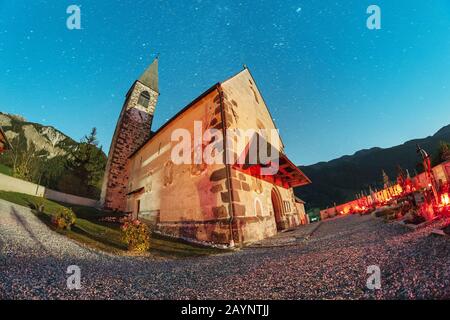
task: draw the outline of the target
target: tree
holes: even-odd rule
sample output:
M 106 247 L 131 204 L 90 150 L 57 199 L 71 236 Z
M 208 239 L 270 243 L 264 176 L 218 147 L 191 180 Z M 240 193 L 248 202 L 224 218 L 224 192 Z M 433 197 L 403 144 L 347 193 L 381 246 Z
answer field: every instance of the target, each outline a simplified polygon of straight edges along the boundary
M 62 177 L 67 173 L 67 160 L 66 156 L 57 156 L 50 159 L 47 158 L 41 159 L 39 166 L 40 175 L 39 180 L 40 184 L 41 184 L 52 189 L 61 190 L 65 191 L 67 189 L 59 189 L 58 187 Z
M 437 153 L 435 154 L 432 160 L 432 162 L 433 166 L 437 165 L 443 162 L 450 160 L 450 145 L 449 143 L 444 141 L 440 141 Z
M 106 158 L 102 150 L 102 146 L 98 147 L 97 132 L 96 128 L 93 128 L 89 135 L 84 136 L 81 140 L 80 143 L 73 151 L 68 162 L 68 168 L 71 174 L 79 186 L 80 189 L 78 193 L 85 196 L 92 197 L 99 197 L 101 185 L 106 164 Z M 64 180 L 72 180 L 66 176 Z
M 39 160 L 36 149 L 33 143 L 27 144 L 26 140 L 20 138 L 20 136 L 18 136 L 11 141 L 12 149 L 7 153 L 8 161 L 12 168 L 13 176 L 17 178 L 32 182 L 37 182 L 37 178 L 39 170 Z

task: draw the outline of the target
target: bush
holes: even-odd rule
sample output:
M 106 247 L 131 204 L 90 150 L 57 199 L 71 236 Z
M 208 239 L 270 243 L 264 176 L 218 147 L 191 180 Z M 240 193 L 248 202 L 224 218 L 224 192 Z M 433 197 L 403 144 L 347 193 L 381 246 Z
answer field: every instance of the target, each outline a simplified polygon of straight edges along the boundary
M 128 219 L 122 224 L 121 229 L 123 232 L 123 240 L 128 246 L 128 251 L 140 252 L 144 252 L 150 250 L 150 232 L 149 228 L 146 224 L 142 223 L 138 220 L 134 220 Z
M 385 217 L 391 215 L 395 213 L 395 210 L 394 210 L 390 208 L 384 208 L 382 209 L 375 210 L 374 212 L 371 213 L 376 217 Z
M 55 226 L 59 229 L 64 230 L 70 230 L 72 225 L 75 224 L 76 220 L 76 216 L 74 212 L 70 209 L 65 207 L 62 211 L 52 218 L 52 224 Z
M 409 212 L 405 214 L 405 222 L 411 224 L 417 225 L 421 223 L 426 221 L 426 219 L 422 216 L 418 212 L 414 210 L 410 210 Z

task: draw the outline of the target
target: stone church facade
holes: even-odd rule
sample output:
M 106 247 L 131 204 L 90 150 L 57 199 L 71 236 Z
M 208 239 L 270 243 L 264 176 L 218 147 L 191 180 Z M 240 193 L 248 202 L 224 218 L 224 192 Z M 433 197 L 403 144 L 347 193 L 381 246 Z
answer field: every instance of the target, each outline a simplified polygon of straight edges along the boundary
M 177 143 L 171 139 L 175 129 L 185 129 L 195 136 L 194 122 L 201 122 L 203 130 L 215 128 L 226 136 L 227 129 L 256 130 L 277 129 L 252 76 L 247 68 L 225 81 L 214 85 L 193 101 L 155 132 L 151 132 L 151 124 L 159 93 L 157 73 L 157 59 L 133 85 L 127 94 L 112 141 L 104 181 L 101 200 L 105 208 L 129 213 L 152 226 L 163 234 L 196 241 L 227 246 L 242 245 L 275 235 L 279 231 L 297 226 L 304 221 L 304 209 L 294 196 L 293 187 L 309 184 L 310 180 L 286 157 L 281 139 L 277 133 L 279 170 L 273 175 L 261 175 L 260 164 L 240 165 L 234 163 L 194 164 L 175 164 L 170 154 Z M 231 153 L 239 154 L 242 150 L 226 150 Z M 224 149 L 231 148 L 224 143 Z

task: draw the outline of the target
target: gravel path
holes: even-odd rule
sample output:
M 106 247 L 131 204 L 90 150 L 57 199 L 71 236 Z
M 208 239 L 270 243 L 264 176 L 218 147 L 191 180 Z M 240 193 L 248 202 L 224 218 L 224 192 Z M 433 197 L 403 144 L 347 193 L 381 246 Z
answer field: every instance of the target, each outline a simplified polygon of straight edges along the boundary
M 450 298 L 450 239 L 429 234 L 432 226 L 412 232 L 401 226 L 384 222 L 369 216 L 351 216 L 324 222 L 308 240 L 304 239 L 288 246 L 253 248 L 216 256 L 163 261 L 137 257 L 119 257 L 87 249 L 66 238 L 51 231 L 36 218 L 28 209 L 0 201 L 0 299 L 7 299 L 315 299 L 371 299 Z M 78 265 L 81 269 L 81 290 L 67 290 L 66 285 L 66 270 L 69 265 Z M 366 289 L 367 270 L 368 265 L 378 265 L 381 270 L 381 290 Z

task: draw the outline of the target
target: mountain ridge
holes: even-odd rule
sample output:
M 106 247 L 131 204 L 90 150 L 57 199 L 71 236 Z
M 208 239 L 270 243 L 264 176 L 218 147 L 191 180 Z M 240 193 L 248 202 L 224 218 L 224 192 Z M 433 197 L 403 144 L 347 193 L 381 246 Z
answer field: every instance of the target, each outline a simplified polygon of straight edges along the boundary
M 450 142 L 450 125 L 446 125 L 436 131 L 433 135 L 422 138 L 411 139 L 401 144 L 387 148 L 375 147 L 359 150 L 351 155 L 344 155 L 338 158 L 327 161 L 323 161 L 310 165 L 298 167 L 312 180 L 312 184 L 295 189 L 295 194 L 305 200 L 308 208 L 323 208 L 354 199 L 356 194 L 371 187 L 376 188 L 382 188 L 382 180 L 381 171 L 384 170 L 393 181 L 397 173 L 397 165 L 409 170 L 412 175 L 420 160 L 416 152 L 416 144 L 420 144 L 431 156 L 436 154 L 440 141 Z M 18 136 L 26 145 L 20 147 L 27 148 L 33 143 L 40 158 L 44 158 L 48 163 L 47 167 L 59 167 L 60 175 L 64 168 L 64 163 L 70 155 L 79 145 L 75 140 L 54 127 L 28 121 L 20 115 L 14 115 L 0 112 L 0 124 L 9 140 L 14 142 Z M 52 188 L 61 189 L 67 188 L 68 184 L 72 183 L 69 178 L 65 186 L 60 186 L 58 178 L 54 177 L 47 182 Z M 3 155 L 0 158 L 0 163 L 10 166 Z M 100 148 L 102 161 L 106 161 L 106 156 Z
M 375 147 L 359 150 L 352 155 L 346 155 L 328 161 L 324 161 L 311 165 L 298 167 L 313 181 L 311 185 L 306 186 L 295 189 L 295 194 L 306 201 L 308 208 L 323 208 L 331 206 L 335 203 L 342 203 L 354 199 L 356 194 L 371 187 L 376 188 L 382 188 L 382 180 L 381 171 L 385 170 L 391 180 L 395 180 L 397 173 L 397 165 L 399 165 L 404 169 L 408 169 L 412 175 L 416 169 L 420 159 L 416 153 L 416 145 L 419 144 L 432 156 L 436 155 L 440 141 L 450 142 L 450 125 L 446 125 L 436 131 L 433 135 L 422 138 L 411 139 L 401 144 L 387 148 Z
M 54 127 L 28 121 L 22 116 L 0 112 L 0 124 L 7 138 L 12 146 L 12 150 L 0 155 L 0 164 L 4 167 L 3 171 L 18 178 L 43 185 L 52 189 L 67 193 L 94 198 L 99 197 L 104 167 L 107 158 L 101 147 L 97 145 L 95 128 L 91 133 L 90 138 L 92 138 L 89 144 L 86 142 L 87 136 L 78 142 Z
M 61 131 L 52 126 L 47 125 L 43 125 L 39 123 L 29 121 L 20 115 L 11 114 L 0 112 L 0 124 L 10 142 L 20 135 L 22 135 L 26 140 L 28 148 L 31 144 L 35 145 L 36 151 L 45 151 L 48 153 L 47 158 L 52 158 L 58 156 L 63 156 L 67 155 L 71 148 L 75 147 L 77 145 L 76 141 Z

